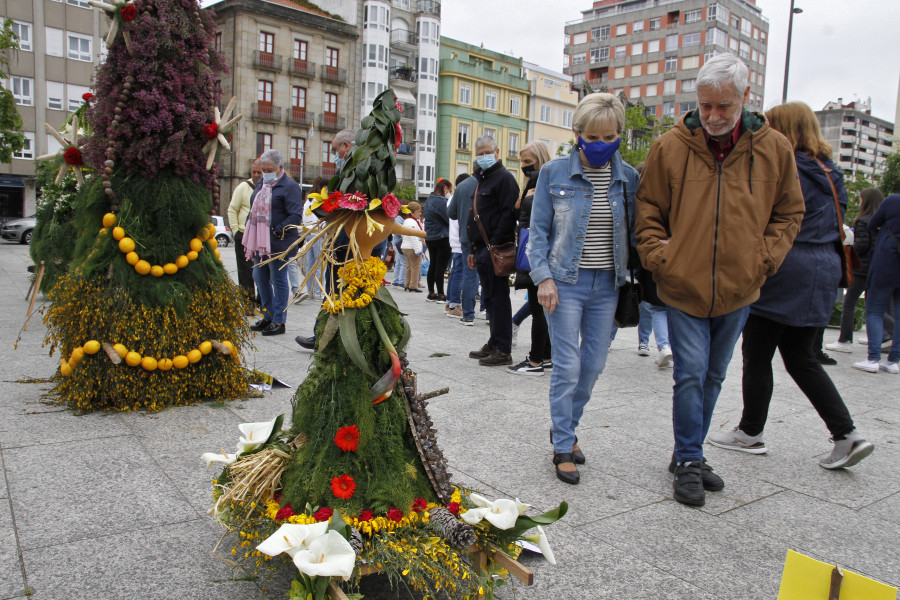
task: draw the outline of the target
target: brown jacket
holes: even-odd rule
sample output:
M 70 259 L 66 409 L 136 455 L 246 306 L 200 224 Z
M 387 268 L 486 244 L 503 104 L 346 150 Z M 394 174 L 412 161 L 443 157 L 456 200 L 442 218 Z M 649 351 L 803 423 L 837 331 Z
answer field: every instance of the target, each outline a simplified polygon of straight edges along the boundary
M 637 193 L 635 230 L 638 251 L 645 267 L 654 274 L 659 296 L 666 304 L 697 317 L 714 317 L 732 312 L 756 301 L 765 278 L 775 273 L 787 254 L 799 229 L 804 210 L 804 203 L 791 146 L 784 136 L 769 127 L 762 115 L 744 110 L 742 116 L 742 134 L 729 156 L 720 164 L 707 146 L 696 110 L 683 116 L 673 129 L 661 136 L 650 149 Z

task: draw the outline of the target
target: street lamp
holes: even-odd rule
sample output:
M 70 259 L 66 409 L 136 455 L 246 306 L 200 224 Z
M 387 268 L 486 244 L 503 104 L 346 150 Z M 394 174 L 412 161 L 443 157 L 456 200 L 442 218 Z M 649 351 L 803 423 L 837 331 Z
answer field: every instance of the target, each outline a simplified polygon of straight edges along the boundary
M 794 8 L 794 0 L 791 0 L 791 9 L 789 17 L 789 26 L 787 38 L 787 46 L 785 64 L 783 89 L 782 100 L 783 104 L 787 102 L 787 97 L 789 74 L 789 69 L 791 46 L 793 15 L 803 13 L 803 8 Z

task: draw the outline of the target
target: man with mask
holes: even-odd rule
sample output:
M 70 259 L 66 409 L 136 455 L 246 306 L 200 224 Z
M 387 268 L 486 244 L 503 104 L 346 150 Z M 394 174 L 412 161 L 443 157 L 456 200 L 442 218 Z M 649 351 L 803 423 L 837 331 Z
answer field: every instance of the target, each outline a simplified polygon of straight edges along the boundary
M 477 268 L 487 311 L 490 316 L 490 338 L 483 348 L 470 352 L 469 357 L 479 359 L 479 364 L 485 366 L 511 365 L 512 317 L 508 277 L 495 275 L 488 245 L 497 245 L 514 241 L 516 220 L 514 210 L 518 195 L 518 186 L 515 178 L 503 165 L 499 158 L 499 149 L 493 137 L 484 135 L 475 140 L 475 155 L 478 168 L 474 176 L 477 182 L 473 200 L 473 208 L 467 219 L 466 232 L 472 252 L 467 259 L 469 268 Z M 475 217 L 477 211 L 478 223 Z
M 675 444 L 669 471 L 675 473 L 673 498 L 682 503 L 701 507 L 705 501 L 705 490 L 722 490 L 725 482 L 706 464 L 702 447 L 734 347 L 747 318 L 750 305 L 759 298 L 761 285 L 779 268 L 798 233 L 804 207 L 791 145 L 781 134 L 771 129 L 762 115 L 742 109 L 749 96 L 748 67 L 735 55 L 721 54 L 707 61 L 697 75 L 698 108 L 683 115 L 675 127 L 655 141 L 647 158 L 637 194 L 635 231 L 638 250 L 645 267 L 653 273 L 659 297 L 666 305 L 674 359 L 673 421 Z
M 339 172 L 349 156 L 352 150 L 356 132 L 351 129 L 344 129 L 335 136 L 331 143 L 332 159 L 336 166 L 336 171 Z
M 237 269 L 238 283 L 250 299 L 255 299 L 254 283 L 252 275 L 252 262 L 247 260 L 242 242 L 246 221 L 250 211 L 251 204 L 250 199 L 262 175 L 259 160 L 255 160 L 251 166 L 251 177 L 240 184 L 235 188 L 227 210 L 228 220 L 234 236 Z

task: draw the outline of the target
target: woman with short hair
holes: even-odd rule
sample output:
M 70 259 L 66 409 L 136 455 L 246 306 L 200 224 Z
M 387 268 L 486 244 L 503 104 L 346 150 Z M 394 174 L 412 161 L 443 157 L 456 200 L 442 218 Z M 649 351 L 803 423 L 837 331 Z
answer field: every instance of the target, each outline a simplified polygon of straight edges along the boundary
M 429 264 L 427 272 L 427 283 L 428 293 L 426 300 L 430 302 L 446 303 L 446 296 L 444 292 L 444 274 L 450 261 L 451 251 L 449 236 L 449 219 L 447 213 L 447 207 L 449 200 L 449 195 L 452 191 L 452 185 L 448 180 L 441 178 L 437 182 L 433 191 L 426 200 L 424 210 L 424 218 L 427 244 L 429 253 Z
M 401 245 L 402 251 L 406 259 L 405 291 L 422 293 L 419 285 L 421 261 L 424 250 L 422 239 L 416 236 L 408 235 L 403 235 Z M 403 226 L 417 229 L 424 229 L 422 222 L 423 209 L 420 203 L 416 201 L 410 201 L 407 206 L 410 212 L 409 216 L 403 222 Z

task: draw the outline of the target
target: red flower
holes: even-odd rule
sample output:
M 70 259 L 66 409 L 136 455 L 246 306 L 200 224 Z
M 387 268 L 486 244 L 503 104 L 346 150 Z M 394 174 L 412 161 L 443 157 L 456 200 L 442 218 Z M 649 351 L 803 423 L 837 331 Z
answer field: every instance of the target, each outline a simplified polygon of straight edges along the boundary
M 398 122 L 395 126 L 396 128 L 395 140 L 394 144 L 395 148 L 395 152 L 399 147 L 402 142 L 403 132 L 402 128 Z
M 288 503 L 278 511 L 275 518 L 279 520 L 283 520 L 287 519 L 295 514 L 291 507 L 290 503 Z
M 339 202 L 343 194 L 339 191 L 335 191 L 330 194 L 325 200 L 322 205 L 322 209 L 325 213 L 329 213 L 333 211 L 339 207 Z
M 339 205 L 340 207 L 358 211 L 365 210 L 368 206 L 368 201 L 365 194 L 360 193 L 358 190 L 352 194 L 345 194 L 340 198 Z
M 427 501 L 423 498 L 416 498 L 412 506 L 412 511 L 417 512 L 421 512 L 427 508 Z
M 386 515 L 388 519 L 397 522 L 401 521 L 403 517 L 403 512 L 393 507 L 392 506 Z
M 94 95 L 89 92 L 85 92 L 82 96 L 83 101 L 88 102 L 93 99 Z
M 327 521 L 333 514 L 333 510 L 326 507 L 322 507 L 312 516 L 318 521 Z
M 459 515 L 460 506 L 458 502 L 451 502 L 446 507 L 449 512 L 458 517 Z
M 352 477 L 347 474 L 332 478 L 331 483 L 331 489 L 334 495 L 339 499 L 348 500 L 355 492 L 356 484 Z
M 357 519 L 359 521 L 368 521 L 374 518 L 374 513 L 372 511 L 364 510 L 363 509 Z
M 63 155 L 66 164 L 74 166 L 81 166 L 85 163 L 83 163 L 82 155 L 79 149 L 73 146 L 66 149 Z
M 203 127 L 203 131 L 207 139 L 210 140 L 217 138 L 218 134 L 218 128 L 217 123 L 213 122 L 208 124 Z
M 395 98 L 395 106 L 397 110 L 402 112 L 402 106 L 399 100 L 400 99 Z
M 334 439 L 336 445 L 341 449 L 345 451 L 354 452 L 357 450 L 359 443 L 359 430 L 356 424 L 339 428 Z
M 273 500 L 276 502 L 280 503 L 280 500 L 282 496 L 280 492 L 275 492 L 273 496 Z
M 386 215 L 391 218 L 397 217 L 400 211 L 402 205 L 401 201 L 392 194 L 388 192 L 382 199 L 382 207 Z
M 124 21 L 129 21 L 134 19 L 137 15 L 137 11 L 136 7 L 132 4 L 127 4 L 122 7 L 120 12 L 121 16 Z

